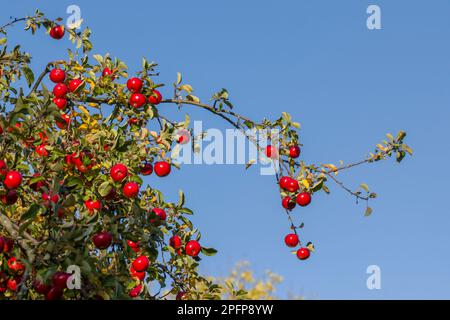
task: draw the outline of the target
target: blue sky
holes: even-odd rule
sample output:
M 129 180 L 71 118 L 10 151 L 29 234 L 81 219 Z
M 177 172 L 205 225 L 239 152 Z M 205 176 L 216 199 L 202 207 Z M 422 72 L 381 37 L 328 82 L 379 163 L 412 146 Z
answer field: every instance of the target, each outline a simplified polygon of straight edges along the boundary
M 2 20 L 32 13 L 37 6 L 50 17 L 67 17 L 66 9 L 71 3 L 80 6 L 85 25 L 93 29 L 94 53 L 109 53 L 126 61 L 132 72 L 139 68 L 143 56 L 160 63 L 161 81 L 170 84 L 179 70 L 203 100 L 222 87 L 227 88 L 238 111 L 254 119 L 275 118 L 284 110 L 302 123 L 303 160 L 310 162 L 323 163 L 358 160 L 366 155 L 387 133 L 402 129 L 408 132 L 407 143 L 413 147 L 415 155 L 398 166 L 393 160 L 355 169 L 340 177 L 352 188 L 365 181 L 380 197 L 371 204 L 375 211 L 369 219 L 363 216 L 364 208 L 339 189 L 333 186 L 331 195 L 320 194 L 314 197 L 312 205 L 295 213 L 297 219 L 305 222 L 301 240 L 314 241 L 317 251 L 307 262 L 298 261 L 283 244 L 283 237 L 288 231 L 288 224 L 280 207 L 277 189 L 272 177 L 260 176 L 258 167 L 245 172 L 242 167 L 229 165 L 207 166 L 185 166 L 166 179 L 151 177 L 146 180 L 175 200 L 179 189 L 186 191 L 187 205 L 195 211 L 194 221 L 202 231 L 202 243 L 220 250 L 216 257 L 203 259 L 202 272 L 222 276 L 239 260 L 249 260 L 258 274 L 268 269 L 285 276 L 278 295 L 285 298 L 289 292 L 319 299 L 410 299 L 450 298 L 449 217 L 446 161 L 450 156 L 448 145 L 450 107 L 450 18 L 450 2 L 444 0 L 426 1 L 361 1 L 222 1 L 142 1 L 100 2 L 76 0 L 37 4 L 33 1 L 8 2 L 2 6 Z M 33 53 L 35 70 L 40 70 L 47 61 L 65 57 L 68 40 L 54 41 L 42 35 L 33 37 L 15 30 L 10 33 Z M 366 27 L 366 7 L 371 4 L 379 4 L 382 14 L 382 30 L 369 31 Z M 373 264 L 380 265 L 382 290 L 367 290 L 366 285 L 366 267 Z M 207 114 L 189 109 L 191 119 L 204 119 L 204 125 L 225 129 L 227 125 Z M 174 117 L 181 116 L 168 105 L 162 114 Z M 161 91 L 166 95 L 171 94 L 168 88 Z

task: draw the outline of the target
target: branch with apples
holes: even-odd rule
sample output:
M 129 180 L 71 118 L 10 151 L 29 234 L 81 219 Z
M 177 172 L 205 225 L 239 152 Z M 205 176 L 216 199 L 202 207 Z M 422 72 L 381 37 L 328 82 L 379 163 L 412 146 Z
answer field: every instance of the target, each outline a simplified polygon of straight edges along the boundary
M 173 84 L 173 97 L 164 99 L 160 91 L 163 84 L 157 82 L 157 64 L 143 59 L 141 70 L 131 77 L 124 62 L 109 55 L 91 54 L 90 30 L 65 29 L 60 19 L 50 20 L 37 10 L 34 16 L 14 19 L 0 27 L 0 242 L 0 297 L 12 299 L 163 299 L 173 296 L 179 299 L 220 299 L 221 288 L 197 272 L 202 255 L 214 255 L 217 251 L 201 243 L 201 234 L 188 217 L 194 213 L 185 204 L 185 196 L 181 190 L 176 202 L 167 201 L 154 180 L 151 186 L 145 185 L 142 177 L 154 174 L 161 179 L 168 176 L 174 168 L 181 168 L 170 155 L 178 144 L 195 143 L 189 136 L 176 137 L 177 130 L 190 131 L 190 120 L 186 113 L 185 121 L 173 121 L 162 115 L 165 103 L 178 106 L 181 113 L 188 107 L 199 108 L 222 119 L 243 133 L 274 166 L 282 206 L 286 212 L 291 231 L 285 238 L 286 244 L 300 260 L 308 259 L 314 248 L 313 243 L 300 241 L 297 230 L 305 224 L 295 223 L 294 210 L 296 206 L 308 207 L 317 191 L 329 192 L 328 182 L 332 182 L 357 199 L 366 202 L 366 215 L 371 215 L 369 201 L 377 196 L 365 183 L 353 191 L 336 177 L 342 171 L 395 156 L 398 162 L 413 151 L 404 143 L 405 133 L 401 132 L 395 137 L 391 135 L 363 160 L 349 164 L 307 164 L 299 160 L 302 146 L 298 133 L 300 126 L 285 111 L 279 119 L 256 122 L 235 112 L 227 90 L 223 89 L 213 95 L 208 104 L 193 95 L 193 87 L 184 82 L 180 73 Z M 8 29 L 20 22 L 25 22 L 25 29 L 34 33 L 43 29 L 54 40 L 68 38 L 74 45 L 66 60 L 50 61 L 36 79 L 31 67 L 31 55 L 18 46 L 8 49 Z M 254 129 L 263 130 L 277 129 L 280 135 L 266 146 L 247 132 Z M 67 288 L 71 275 L 65 271 L 72 265 L 81 267 L 81 291 Z M 45 83 L 48 77 L 54 88 L 48 89 Z

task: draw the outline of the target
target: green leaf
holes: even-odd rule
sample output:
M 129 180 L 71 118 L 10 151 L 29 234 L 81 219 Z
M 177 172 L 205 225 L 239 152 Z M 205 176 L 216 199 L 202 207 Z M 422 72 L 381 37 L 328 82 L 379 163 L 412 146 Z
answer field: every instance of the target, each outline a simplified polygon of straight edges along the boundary
M 34 74 L 30 68 L 26 66 L 22 68 L 22 70 L 26 79 L 28 85 L 30 88 L 34 81 Z
M 1 38 L 0 41 L 0 45 L 2 45 L 6 43 L 7 42 L 7 38 Z
M 41 206 L 37 204 L 32 204 L 27 211 L 21 217 L 21 221 L 22 221 L 34 218 L 39 212 L 41 208 Z
M 216 254 L 217 252 L 217 250 L 213 248 L 202 247 L 201 250 L 201 252 L 207 256 L 212 256 Z
M 179 190 L 179 196 L 178 207 L 182 207 L 183 206 L 185 202 L 185 198 L 184 194 L 182 190 Z
M 108 181 L 105 181 L 98 187 L 98 191 L 101 196 L 103 197 L 107 196 L 112 189 L 113 188 L 112 184 Z

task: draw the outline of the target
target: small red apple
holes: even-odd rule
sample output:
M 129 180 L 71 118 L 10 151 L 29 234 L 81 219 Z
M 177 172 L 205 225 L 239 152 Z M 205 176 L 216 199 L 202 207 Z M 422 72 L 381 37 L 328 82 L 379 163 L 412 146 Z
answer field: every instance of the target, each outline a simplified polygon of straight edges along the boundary
M 67 99 L 63 98 L 59 98 L 55 97 L 54 99 L 53 97 L 53 103 L 59 108 L 57 109 L 64 110 L 67 106 Z
M 302 260 L 306 260 L 308 257 L 309 259 L 310 253 L 309 249 L 305 248 L 302 248 L 298 249 L 298 250 L 296 254 L 298 258 L 298 259 Z
M 113 75 L 112 74 L 112 73 L 111 69 L 110 69 L 106 67 L 105 67 L 102 72 L 102 76 L 104 77 Z
M 120 163 L 111 167 L 110 171 L 110 175 L 112 179 L 116 182 L 120 182 L 121 181 L 128 176 L 128 170 L 126 166 Z
M 148 98 L 149 103 L 155 105 L 159 104 L 162 100 L 162 96 L 160 92 L 157 90 L 153 90 L 151 94 Z
M 127 182 L 123 187 L 123 193 L 125 197 L 130 198 L 134 198 L 138 195 L 139 191 L 139 185 L 135 182 Z
M 141 168 L 141 174 L 145 176 L 152 174 L 153 170 L 153 167 L 151 163 L 145 163 Z
M 132 92 L 136 93 L 141 91 L 143 84 L 142 80 L 138 78 L 134 77 L 132 78 L 130 78 L 127 82 L 127 88 Z
M 176 296 L 176 300 L 187 300 L 188 297 L 186 292 L 182 291 L 178 292 Z
M 130 97 L 129 102 L 132 107 L 137 108 L 138 108 L 144 105 L 146 101 L 146 99 L 144 95 L 140 93 L 133 93 Z
M 99 249 L 105 249 L 109 247 L 111 245 L 112 241 L 112 236 L 109 232 L 103 231 L 104 232 L 100 232 L 94 235 L 92 239 L 95 246 Z
M 278 152 L 276 148 L 276 147 L 269 145 L 266 148 L 266 156 L 269 158 L 274 159 L 278 158 Z
M 136 286 L 129 292 L 129 296 L 132 298 L 134 298 L 138 296 L 141 292 L 143 287 L 142 288 L 142 284 L 140 284 Z
M 287 235 L 286 235 L 284 240 L 286 245 L 289 247 L 294 247 L 298 245 L 299 241 L 297 234 L 289 234 Z
M 66 94 L 68 93 L 68 89 L 66 85 L 63 83 L 59 83 L 55 85 L 53 89 L 53 93 L 56 98 L 65 98 Z
M 4 160 L 0 160 L 0 176 L 4 176 L 6 175 L 8 171 L 6 162 Z
M 47 293 L 45 295 L 45 299 L 48 300 L 58 300 L 62 298 L 63 294 L 63 289 L 56 287 L 51 287 Z
M 89 199 L 85 201 L 84 202 L 85 207 L 89 210 L 90 213 L 94 213 L 95 210 L 100 211 L 101 209 L 101 202 L 98 200 L 93 200 Z
M 197 241 L 193 240 L 190 240 L 185 246 L 185 250 L 186 254 L 193 257 L 197 256 L 200 252 L 201 251 L 201 247 L 199 243 Z
M 12 189 L 10 190 L 8 190 L 6 194 L 0 196 L 0 199 L 2 203 L 8 205 L 12 205 L 16 203 L 18 199 L 18 195 L 16 191 L 17 190 Z
M 311 202 L 311 197 L 310 193 L 306 192 L 301 192 L 303 193 L 298 194 L 296 198 L 297 203 L 301 206 L 303 207 L 309 205 Z
M 297 180 L 291 178 L 288 182 L 286 188 L 289 192 L 296 192 L 299 188 L 299 184 Z
M 48 285 L 47 285 L 40 281 L 36 280 L 33 284 L 35 291 L 40 294 L 45 295 L 50 291 L 51 287 Z
M 130 240 L 127 240 L 127 244 L 133 251 L 137 253 L 139 250 L 139 243 L 136 243 Z
M 284 208 L 290 211 L 295 208 L 296 204 L 295 201 L 292 201 L 292 198 L 288 196 L 287 196 L 283 198 L 282 203 L 283 208 Z
M 67 128 L 71 120 L 70 116 L 66 114 L 61 114 L 61 118 L 63 121 L 64 122 L 58 121 L 56 121 L 56 125 L 62 130 Z
M 153 208 L 152 211 L 159 219 L 164 221 L 165 220 L 166 220 L 167 215 L 165 211 L 165 210 L 158 208 Z
M 7 288 L 12 291 L 16 291 L 18 286 L 19 285 L 21 281 L 21 277 L 15 277 L 15 278 L 7 280 Z
M 291 146 L 289 150 L 289 156 L 292 158 L 298 158 L 300 155 L 301 151 L 299 146 L 297 145 L 293 145 L 295 146 Z
M 133 267 L 130 267 L 130 276 L 133 278 L 135 278 L 141 281 L 143 281 L 145 278 L 145 274 L 146 276 L 145 270 L 144 272 L 140 272 L 136 271 Z
M 15 257 L 12 257 L 8 259 L 7 264 L 9 269 L 16 273 L 21 272 L 25 270 L 25 265 L 17 260 Z
M 8 171 L 3 181 L 5 186 L 8 189 L 17 189 L 20 185 L 22 181 L 22 176 L 19 172 L 15 171 Z
M 182 242 L 181 238 L 177 235 L 173 235 L 169 240 L 169 245 L 175 249 L 178 249 L 182 247 Z
M 68 273 L 61 271 L 57 271 L 59 272 L 55 272 L 52 278 L 52 282 L 53 286 L 62 290 L 63 289 L 67 288 L 67 282 L 71 275 Z
M 64 82 L 66 76 L 64 71 L 63 70 L 58 68 L 55 68 L 50 71 L 50 75 L 49 76 L 51 81 L 55 83 L 60 83 Z
M 35 150 L 38 155 L 42 157 L 46 157 L 50 155 L 49 154 L 47 150 L 46 149 L 44 144 L 42 144 L 40 145 L 35 147 Z
M 53 27 L 52 27 L 49 34 L 52 38 L 57 40 L 61 39 L 64 35 L 65 31 L 64 30 L 64 26 L 62 25 L 57 25 Z
M 132 263 L 132 265 L 133 269 L 139 272 L 143 272 L 144 271 L 148 268 L 149 264 L 149 259 L 145 256 L 138 256 Z
M 154 170 L 156 175 L 160 177 L 164 177 L 168 175 L 169 174 L 171 170 L 171 166 L 168 162 L 162 161 L 160 162 L 156 162 L 154 165 Z
M 79 79 L 73 79 L 71 80 L 70 80 L 68 85 L 70 93 L 71 92 L 75 92 L 83 82 L 83 80 Z

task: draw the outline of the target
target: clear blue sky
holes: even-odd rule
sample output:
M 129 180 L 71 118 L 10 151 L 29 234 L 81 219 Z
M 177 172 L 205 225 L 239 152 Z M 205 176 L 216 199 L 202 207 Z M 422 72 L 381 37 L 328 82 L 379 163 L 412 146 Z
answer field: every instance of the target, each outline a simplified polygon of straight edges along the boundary
M 94 53 L 110 53 L 125 60 L 133 71 L 139 68 L 142 55 L 160 63 L 161 81 L 171 84 L 178 70 L 193 85 L 197 95 L 206 100 L 214 90 L 227 87 L 238 111 L 256 119 L 278 116 L 283 110 L 289 112 L 302 123 L 303 158 L 307 161 L 323 163 L 359 160 L 388 133 L 403 129 L 408 132 L 407 142 L 414 148 L 415 155 L 398 166 L 393 160 L 354 170 L 340 177 L 352 188 L 365 181 L 380 197 L 372 203 L 374 214 L 369 218 L 363 217 L 363 208 L 339 189 L 332 187 L 332 195 L 318 194 L 309 208 L 295 211 L 306 224 L 301 238 L 315 242 L 317 252 L 306 262 L 297 261 L 282 243 L 289 226 L 280 207 L 278 193 L 272 177 L 260 176 L 256 167 L 245 174 L 241 166 L 186 166 L 166 179 L 149 178 L 148 182 L 166 192 L 168 197 L 175 200 L 179 188 L 186 192 L 188 204 L 195 212 L 194 220 L 203 232 L 202 242 L 219 250 L 218 256 L 204 259 L 202 269 L 206 274 L 223 275 L 239 260 L 249 260 L 258 274 L 269 268 L 285 277 L 279 293 L 283 298 L 290 292 L 320 299 L 441 298 L 450 298 L 450 213 L 448 207 L 448 180 L 450 97 L 450 4 L 447 0 L 421 1 L 348 0 L 344 1 L 188 1 L 76 1 L 40 2 L 39 8 L 51 17 L 67 17 L 65 10 L 70 3 L 80 5 L 85 24 L 93 29 Z M 42 35 L 35 37 L 13 32 L 34 55 L 34 66 L 39 70 L 48 61 L 64 57 L 68 40 L 54 41 Z M 9 1 L 2 5 L 2 20 L 34 12 L 36 1 Z M 382 11 L 382 31 L 369 31 L 366 27 L 366 9 L 369 4 L 378 4 Z M 382 289 L 370 291 L 366 287 L 366 267 L 372 264 L 380 265 L 382 273 Z M 211 127 L 227 128 L 224 124 L 206 114 L 190 111 L 192 119 L 204 118 Z M 175 112 L 162 110 L 163 115 L 174 116 Z M 170 89 L 162 89 L 163 94 L 168 95 Z

